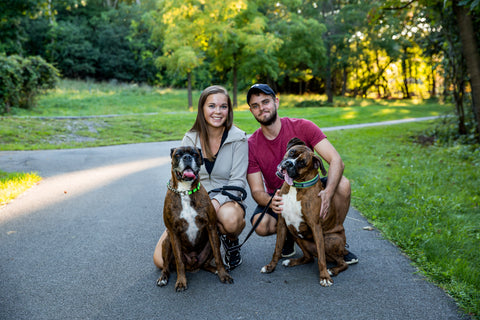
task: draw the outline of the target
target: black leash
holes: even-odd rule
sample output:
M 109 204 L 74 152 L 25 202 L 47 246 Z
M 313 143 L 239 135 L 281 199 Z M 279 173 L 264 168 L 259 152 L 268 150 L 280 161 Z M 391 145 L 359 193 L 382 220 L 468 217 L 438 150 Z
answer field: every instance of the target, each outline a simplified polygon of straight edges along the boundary
M 240 202 L 246 199 L 247 195 L 247 194 L 246 190 L 240 187 L 234 186 L 223 186 L 223 187 L 210 190 L 208 193 L 214 192 L 218 192 L 229 197 L 231 199 L 235 201 Z M 233 191 L 237 191 L 241 193 L 241 197 L 236 196 L 228 191 L 228 190 Z
M 262 212 L 260 216 L 256 221 L 249 232 L 246 237 L 241 244 L 231 247 L 225 249 L 231 252 L 232 251 L 240 249 L 245 243 L 248 239 L 253 233 L 258 226 L 265 215 L 272 201 L 275 194 L 276 193 L 273 193 L 269 201 Z
M 215 192 L 219 192 L 223 195 L 227 196 L 231 199 L 238 202 L 245 200 L 247 196 L 247 192 L 243 188 L 235 186 L 223 186 L 223 187 L 210 190 L 208 193 Z M 243 246 L 248 239 L 253 233 L 256 229 L 265 215 L 272 201 L 275 194 L 276 190 L 275 190 L 266 206 L 265 207 L 260 216 L 256 221 L 249 232 L 246 237 L 241 244 L 231 247 L 229 247 L 221 241 L 224 246 L 225 250 L 231 252 L 237 250 Z M 228 193 L 229 189 L 231 191 L 237 191 L 241 193 L 240 197 L 236 196 L 229 192 Z

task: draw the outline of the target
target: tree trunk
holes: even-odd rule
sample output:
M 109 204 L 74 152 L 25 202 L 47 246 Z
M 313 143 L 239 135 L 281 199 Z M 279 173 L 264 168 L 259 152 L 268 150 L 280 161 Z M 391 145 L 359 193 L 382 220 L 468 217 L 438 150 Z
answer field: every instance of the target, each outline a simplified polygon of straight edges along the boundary
M 233 75 L 233 106 L 234 110 L 238 106 L 237 99 L 238 82 L 237 77 L 237 65 L 235 59 L 235 54 L 234 56 Z
M 332 70 L 331 63 L 332 59 L 331 54 L 331 47 L 328 39 L 327 41 L 327 55 L 326 76 L 326 84 L 327 102 L 331 104 L 333 103 L 333 94 L 332 75 Z
M 347 67 L 344 67 L 343 70 L 342 88 L 342 96 L 344 97 L 346 95 L 347 87 L 347 75 L 348 77 Z
M 430 93 L 431 97 L 436 97 L 436 75 L 435 68 L 432 68 L 431 76 L 432 78 L 431 85 L 431 89 Z
M 188 108 L 189 110 L 193 109 L 192 89 L 191 80 L 191 72 L 188 72 L 187 76 L 188 78 Z
M 407 49 L 408 48 L 404 47 L 404 53 L 402 56 L 402 60 L 401 62 L 403 74 L 404 80 L 403 78 L 404 88 L 404 99 L 410 99 L 410 95 L 408 83 L 408 77 L 407 58 Z
M 475 34 L 473 26 L 472 18 L 465 6 L 458 6 L 459 0 L 453 0 L 453 8 L 456 15 L 462 45 L 463 55 L 464 55 L 467 67 L 467 71 L 470 76 L 470 81 L 472 93 L 472 107 L 476 122 L 477 127 L 476 128 L 480 141 L 480 57 L 477 46 Z

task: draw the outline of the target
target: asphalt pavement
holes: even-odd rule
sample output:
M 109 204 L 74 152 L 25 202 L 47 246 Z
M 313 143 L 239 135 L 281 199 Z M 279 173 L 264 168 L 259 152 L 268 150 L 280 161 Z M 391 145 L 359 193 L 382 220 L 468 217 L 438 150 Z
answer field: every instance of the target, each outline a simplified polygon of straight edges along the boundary
M 155 286 L 161 272 L 153 265 L 152 256 L 157 240 L 163 231 L 162 208 L 170 171 L 169 148 L 180 145 L 177 141 L 68 150 L 0 152 L 0 169 L 7 171 L 35 171 L 44 178 L 41 182 L 7 205 L 0 208 L 0 319 L 312 319 L 469 319 L 445 292 L 427 281 L 398 249 L 373 228 L 357 210 L 351 208 L 345 224 L 349 249 L 359 257 L 360 262 L 334 278 L 334 286 L 320 287 L 316 263 L 287 269 L 280 264 L 273 274 L 260 274 L 260 268 L 271 260 L 276 237 L 252 236 L 242 248 L 243 264 L 231 272 L 235 282 L 231 284 L 222 284 L 215 275 L 207 272 L 187 273 L 188 290 L 177 294 L 174 289 L 175 272 L 166 288 Z M 247 200 L 249 218 L 254 207 L 253 198 Z M 248 223 L 240 239 L 245 236 L 252 225 Z

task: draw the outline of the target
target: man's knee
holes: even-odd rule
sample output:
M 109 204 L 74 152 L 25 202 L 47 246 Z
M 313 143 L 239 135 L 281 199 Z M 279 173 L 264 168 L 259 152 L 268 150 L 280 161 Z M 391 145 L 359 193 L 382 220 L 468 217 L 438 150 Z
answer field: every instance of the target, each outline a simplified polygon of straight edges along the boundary
M 337 188 L 337 191 L 340 196 L 345 199 L 350 199 L 351 193 L 351 187 L 350 182 L 346 177 L 342 177 Z
M 256 234 L 260 236 L 268 236 L 276 233 L 276 223 L 277 223 L 276 219 L 271 216 L 267 214 L 265 214 L 261 221 L 255 230 Z M 260 214 L 258 214 L 253 217 L 252 221 L 252 225 L 255 225 L 256 221 L 260 218 Z

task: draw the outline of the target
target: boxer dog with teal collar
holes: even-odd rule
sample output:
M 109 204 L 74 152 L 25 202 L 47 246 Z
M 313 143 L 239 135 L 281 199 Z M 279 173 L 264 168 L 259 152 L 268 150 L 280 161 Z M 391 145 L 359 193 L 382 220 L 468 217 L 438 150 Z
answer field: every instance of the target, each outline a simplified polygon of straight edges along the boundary
M 278 216 L 276 245 L 271 262 L 262 268 L 261 273 L 269 273 L 274 271 L 278 263 L 288 230 L 293 236 L 297 244 L 303 252 L 302 258 L 284 260 L 282 264 L 289 267 L 310 263 L 317 257 L 319 270 L 320 282 L 321 286 L 330 286 L 334 283 L 330 276 L 335 276 L 349 267 L 344 260 L 344 255 L 348 253 L 345 248 L 346 240 L 343 225 L 345 218 L 336 212 L 333 202 L 325 219 L 320 218 L 321 198 L 317 195 L 324 189 L 319 174 L 319 170 L 326 176 L 326 171 L 322 163 L 322 159 L 306 146 L 304 142 L 297 138 L 293 138 L 288 144 L 286 153 L 282 161 L 279 165 L 277 175 L 285 180 L 280 192 L 284 203 L 282 213 Z M 327 261 L 336 263 L 335 267 L 327 269 Z
M 222 261 L 220 251 L 220 241 L 217 231 L 217 224 L 216 213 L 206 190 L 201 184 L 198 174 L 203 161 L 200 149 L 188 145 L 171 149 L 172 176 L 167 185 L 168 189 L 165 198 L 163 212 L 163 217 L 167 232 L 167 236 L 162 245 L 162 255 L 164 262 L 164 267 L 160 276 L 157 281 L 157 285 L 162 286 L 167 285 L 171 268 L 176 267 L 177 277 L 175 288 L 176 292 L 187 290 L 186 271 L 192 272 L 202 269 L 215 273 L 223 283 L 233 283 L 233 279 L 227 272 Z M 215 258 L 215 266 L 211 265 L 211 258 Z

